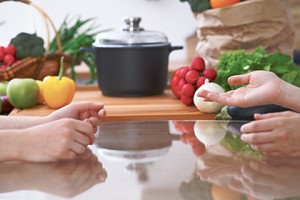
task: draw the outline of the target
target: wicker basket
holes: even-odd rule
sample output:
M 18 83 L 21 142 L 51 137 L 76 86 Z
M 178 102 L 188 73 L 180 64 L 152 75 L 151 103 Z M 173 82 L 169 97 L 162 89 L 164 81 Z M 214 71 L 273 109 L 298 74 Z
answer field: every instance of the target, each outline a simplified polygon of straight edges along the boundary
M 55 35 L 56 43 L 57 43 L 58 51 L 49 55 L 47 55 L 36 57 L 28 57 L 17 61 L 10 66 L 8 66 L 6 70 L 0 70 L 0 81 L 8 81 L 14 78 L 31 78 L 41 80 L 46 76 L 51 75 L 57 75 L 59 71 L 60 61 L 60 57 L 64 56 L 65 65 L 65 70 L 71 66 L 71 56 L 63 54 L 60 37 L 52 21 L 46 13 L 40 8 L 28 0 L 0 0 L 0 3 L 4 2 L 13 1 L 20 2 L 32 6 L 40 13 L 44 20 L 47 31 L 47 41 L 46 54 L 49 49 L 50 43 L 50 27 L 54 31 Z

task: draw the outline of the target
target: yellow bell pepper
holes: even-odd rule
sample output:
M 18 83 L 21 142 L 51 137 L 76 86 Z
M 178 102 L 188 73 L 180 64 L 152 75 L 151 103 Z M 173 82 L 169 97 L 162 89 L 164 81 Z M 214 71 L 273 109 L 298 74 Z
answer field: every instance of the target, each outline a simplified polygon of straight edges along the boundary
M 45 103 L 51 108 L 56 109 L 60 108 L 68 104 L 72 101 L 75 94 L 76 85 L 74 81 L 71 78 L 63 76 L 64 67 L 63 64 L 63 57 L 61 58 L 59 74 L 58 76 L 46 76 L 43 80 L 43 95 Z

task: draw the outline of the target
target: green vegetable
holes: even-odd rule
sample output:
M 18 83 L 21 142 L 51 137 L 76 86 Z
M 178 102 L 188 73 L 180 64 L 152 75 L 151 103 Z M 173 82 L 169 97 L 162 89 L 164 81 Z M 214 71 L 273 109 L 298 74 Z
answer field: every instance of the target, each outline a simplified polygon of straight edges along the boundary
M 256 157 L 258 157 L 261 155 L 260 152 L 256 151 L 251 148 L 250 144 L 247 143 L 242 141 L 240 138 L 240 136 L 234 134 L 229 131 L 227 131 L 227 132 L 221 143 L 223 145 L 233 152 L 241 156 L 245 156 L 248 155 Z
M 6 95 L 7 93 L 7 89 L 8 81 L 2 81 L 4 82 L 0 82 L 0 95 Z
M 99 27 L 89 23 L 93 22 L 96 18 L 90 18 L 83 20 L 79 17 L 75 20 L 74 24 L 72 21 L 75 19 L 68 19 L 68 15 L 64 20 L 59 29 L 58 32 L 62 45 L 62 49 L 65 54 L 70 54 L 72 57 L 72 68 L 71 66 L 72 79 L 76 80 L 76 74 L 74 66 L 81 62 L 85 62 L 89 67 L 91 79 L 87 83 L 94 83 L 97 78 L 95 67 L 95 56 L 93 52 L 85 52 L 80 50 L 80 48 L 85 47 L 92 47 L 92 43 L 94 42 L 96 36 L 100 31 L 95 30 Z M 57 44 L 55 38 L 50 42 L 50 52 L 57 51 Z
M 44 42 L 42 38 L 38 37 L 35 33 L 33 34 L 32 34 L 21 32 L 15 37 L 11 39 L 10 44 L 13 44 L 16 48 L 16 57 L 20 59 L 28 57 L 35 57 L 44 55 L 45 51 L 44 46 Z
M 257 70 L 262 70 L 271 71 L 278 75 L 282 79 L 296 86 L 300 87 L 300 69 L 293 61 L 292 57 L 285 55 L 280 52 L 276 52 L 272 54 L 268 55 L 263 49 L 259 48 L 252 53 L 248 53 L 244 50 L 238 50 L 230 51 L 221 55 L 217 68 L 217 72 L 218 76 L 214 82 L 218 84 L 222 87 L 227 91 L 241 87 L 242 86 L 232 86 L 228 84 L 227 80 L 230 76 L 248 73 Z
M 35 80 L 30 78 L 13 78 L 15 79 L 10 80 L 7 86 L 7 92 L 8 98 L 11 104 L 15 107 L 21 109 L 30 108 L 36 105 L 38 99 L 39 93 L 39 88 Z
M 181 2 L 185 2 L 187 1 L 190 5 L 192 11 L 195 12 L 201 12 L 208 9 L 211 9 L 210 2 L 210 0 L 180 0 Z

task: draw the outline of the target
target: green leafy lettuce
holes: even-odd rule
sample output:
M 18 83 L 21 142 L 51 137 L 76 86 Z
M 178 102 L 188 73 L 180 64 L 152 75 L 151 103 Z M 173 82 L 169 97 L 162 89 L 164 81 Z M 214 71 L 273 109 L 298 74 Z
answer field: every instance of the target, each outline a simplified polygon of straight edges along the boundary
M 234 134 L 229 131 L 227 131 L 226 135 L 222 141 L 221 140 L 221 144 L 230 150 L 238 155 L 243 156 L 260 157 L 261 155 L 261 153 L 252 149 L 250 145 L 251 144 L 249 144 L 245 142 L 240 139 L 240 136 Z
M 270 55 L 265 52 L 266 51 L 258 47 L 253 53 L 248 53 L 244 50 L 235 50 L 227 52 L 221 55 L 217 69 L 218 76 L 214 82 L 218 84 L 226 91 L 228 91 L 242 86 L 232 86 L 228 84 L 227 80 L 230 76 L 248 73 L 257 70 L 262 70 L 274 72 L 276 74 L 282 79 L 296 86 L 300 87 L 300 68 L 294 62 L 291 56 L 285 55 L 280 52 L 276 52 Z
M 179 0 L 182 2 L 188 2 L 190 6 L 192 11 L 195 12 L 201 12 L 203 11 L 211 8 L 210 4 L 210 0 Z

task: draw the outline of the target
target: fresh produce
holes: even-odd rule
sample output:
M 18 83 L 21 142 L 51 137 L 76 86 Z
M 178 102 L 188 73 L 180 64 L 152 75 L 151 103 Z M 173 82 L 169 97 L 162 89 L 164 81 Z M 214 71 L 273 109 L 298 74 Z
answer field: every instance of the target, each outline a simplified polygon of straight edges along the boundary
M 190 6 L 192 11 L 195 12 L 200 12 L 204 11 L 208 9 L 211 9 L 210 2 L 210 0 L 179 0 L 182 2 L 188 2 Z
M 16 108 L 22 109 L 29 108 L 30 108 L 36 105 L 39 93 L 39 89 L 37 84 L 35 80 L 30 78 L 15 78 L 11 80 L 10 80 L 7 86 L 7 93 L 10 103 Z
M 199 120 L 195 121 L 194 130 L 195 135 L 198 139 L 200 141 L 204 144 L 207 149 L 210 146 L 218 144 L 222 141 L 226 134 L 226 130 L 223 127 L 219 121 L 215 121 L 209 120 L 211 121 Z
M 43 83 L 42 88 L 43 86 L 43 95 L 45 103 L 50 107 L 50 108 L 57 109 L 66 105 L 70 103 L 72 100 L 75 94 L 75 82 L 71 78 L 63 76 L 64 66 L 64 61 L 63 57 L 61 58 L 59 75 L 57 76 L 48 76 L 43 79 Z
M 259 157 L 261 154 L 261 153 L 251 148 L 250 144 L 247 143 L 241 140 L 240 136 L 231 132 L 232 131 L 227 131 L 225 136 L 221 142 L 220 142 L 221 144 L 232 152 L 238 155 L 243 156 Z
M 35 57 L 44 55 L 45 51 L 44 46 L 44 42 L 42 38 L 37 36 L 34 32 L 34 34 L 24 33 L 26 32 L 22 32 L 18 34 L 18 35 L 11 39 L 10 44 L 15 46 L 16 48 L 16 57 L 20 59 L 28 57 Z
M 9 66 L 16 62 L 17 61 L 16 54 L 16 49 L 14 45 L 11 44 L 6 47 L 2 46 L 0 46 L 0 70 L 6 70 L 8 66 Z
M 203 154 L 206 150 L 204 144 L 200 141 L 197 138 L 194 133 L 194 128 L 195 122 L 193 121 L 179 121 L 173 120 L 172 122 L 174 125 L 177 131 L 179 131 L 180 135 L 180 140 L 185 144 L 187 144 L 191 146 L 194 154 L 197 156 L 199 156 Z
M 39 80 L 36 80 L 37 83 L 39 88 L 39 94 L 37 102 L 39 104 L 43 104 L 44 103 L 43 90 L 43 82 Z
M 210 0 L 210 4 L 213 9 L 226 7 L 240 2 L 242 0 Z
M 173 76 L 171 80 L 171 89 L 174 95 L 179 99 L 180 99 L 183 104 L 188 106 L 193 104 L 193 97 L 195 93 L 196 90 L 203 85 L 206 79 L 210 81 L 214 81 L 217 76 L 217 73 L 215 69 L 209 68 L 206 69 L 205 62 L 203 58 L 199 56 L 196 56 L 192 61 L 191 65 L 189 66 L 185 66 L 181 67 L 175 71 Z
M 291 57 L 283 54 L 280 52 L 276 52 L 272 54 L 268 55 L 263 49 L 259 48 L 252 53 L 248 53 L 244 50 L 238 50 L 230 51 L 221 55 L 217 69 L 218 77 L 213 81 L 218 84 L 226 91 L 233 90 L 242 86 L 232 86 L 228 84 L 227 80 L 230 76 L 248 73 L 256 70 L 260 70 L 271 71 L 278 75 L 282 79 L 290 83 L 300 87 L 300 68 L 296 65 Z
M 79 17 L 78 17 L 73 24 L 73 19 L 71 19 L 67 16 L 59 27 L 58 34 L 61 40 L 63 52 L 72 56 L 72 62 L 71 71 L 72 79 L 76 81 L 76 72 L 74 66 L 82 61 L 82 62 L 86 63 L 89 68 L 91 79 L 86 83 L 94 83 L 97 78 L 95 67 L 95 56 L 93 52 L 80 51 L 82 47 L 91 47 L 94 41 L 96 36 L 100 31 L 95 30 L 99 27 L 89 23 L 94 22 L 95 18 L 90 18 L 83 20 Z M 54 52 L 58 50 L 57 43 L 54 37 L 50 44 L 49 53 Z
M 229 6 L 240 2 L 245 0 L 179 0 L 182 2 L 188 2 L 190 6 L 192 11 L 195 12 L 202 12 L 209 9 L 213 8 L 213 9 L 217 8 L 221 8 Z
M 0 95 L 1 105 L 2 105 L 1 110 L 1 114 L 4 114 L 5 115 L 10 113 L 14 108 L 14 106 L 12 106 L 9 100 L 7 95 Z
M 200 87 L 197 90 L 194 95 L 193 100 L 194 104 L 197 108 L 200 111 L 204 113 L 218 113 L 221 109 L 223 106 L 223 105 L 217 102 L 206 102 L 205 103 L 204 98 L 200 97 L 197 96 L 198 91 L 202 90 L 203 89 L 212 92 L 219 93 L 223 93 L 224 91 L 224 89 L 217 84 L 212 82 L 208 82 L 208 80 L 206 80 L 204 84 Z
M 244 108 L 236 106 L 224 106 L 221 111 L 216 117 L 218 119 L 224 119 L 243 120 L 254 120 L 254 114 L 257 113 L 263 114 L 267 113 L 278 112 L 286 111 L 290 110 L 290 109 L 282 107 L 282 106 L 272 104 L 269 104 L 265 105 L 256 106 L 248 107 L 244 107 Z
M 4 82 L 0 82 L 0 95 L 6 95 L 7 93 L 7 89 L 8 81 L 2 81 Z

